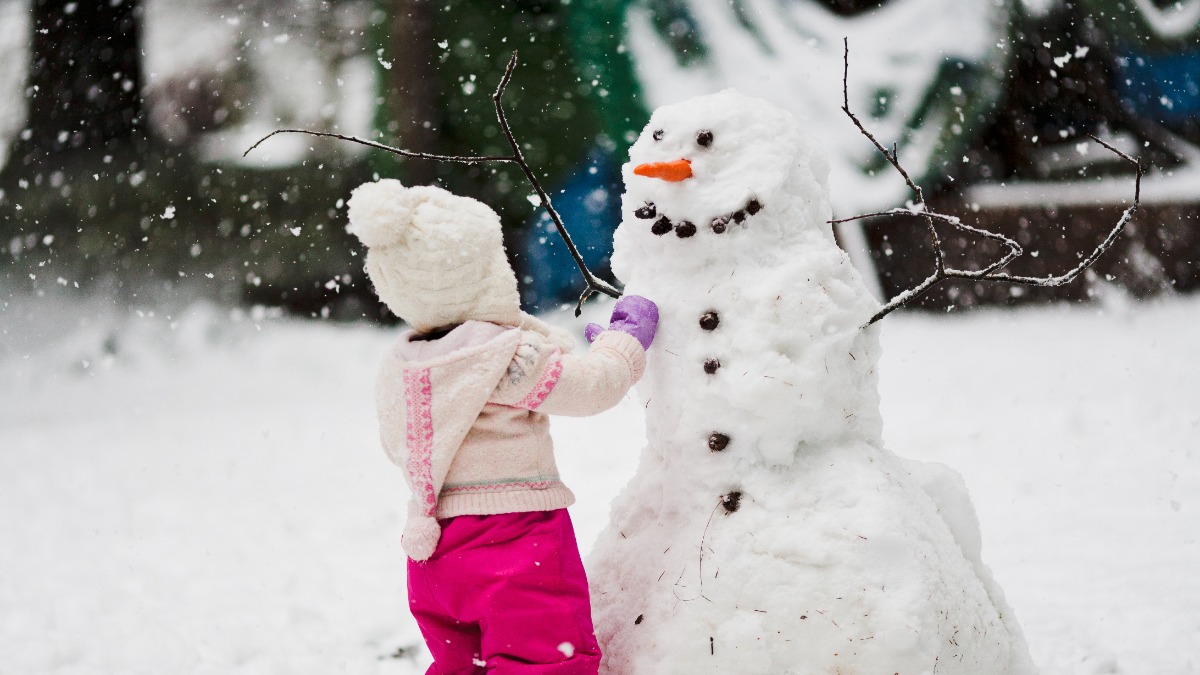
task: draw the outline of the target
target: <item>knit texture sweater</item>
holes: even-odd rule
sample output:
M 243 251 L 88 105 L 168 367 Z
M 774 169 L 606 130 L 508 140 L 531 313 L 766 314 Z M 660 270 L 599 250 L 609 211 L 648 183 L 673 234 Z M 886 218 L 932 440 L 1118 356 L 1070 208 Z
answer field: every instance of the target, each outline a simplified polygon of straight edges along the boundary
M 567 353 L 537 332 L 470 320 L 438 340 L 422 341 L 411 331 L 405 332 L 385 359 L 377 384 L 376 395 L 382 445 L 392 461 L 404 469 L 411 492 L 407 537 L 415 518 L 446 518 L 468 514 L 481 515 L 565 508 L 574 502 L 574 494 L 561 481 L 554 458 L 547 414 L 588 416 L 613 407 L 640 377 L 645 367 L 645 352 L 636 339 L 622 332 L 605 331 L 596 338 L 586 356 Z

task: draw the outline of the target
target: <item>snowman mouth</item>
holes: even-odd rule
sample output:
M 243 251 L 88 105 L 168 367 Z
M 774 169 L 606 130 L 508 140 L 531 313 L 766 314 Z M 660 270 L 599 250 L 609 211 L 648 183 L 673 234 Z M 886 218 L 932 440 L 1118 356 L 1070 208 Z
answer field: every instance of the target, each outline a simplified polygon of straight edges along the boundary
M 673 230 L 678 238 L 687 238 L 696 234 L 699 228 L 689 220 L 674 220 L 664 214 L 659 214 L 656 204 L 648 201 L 634 211 L 635 217 L 645 220 L 653 220 L 651 227 L 651 233 L 658 236 L 662 236 Z M 756 198 L 751 198 L 743 207 L 731 212 L 713 218 L 708 224 L 708 228 L 715 234 L 722 234 L 728 231 L 730 225 L 739 225 L 743 227 L 748 227 L 749 219 L 764 208 L 760 201 Z

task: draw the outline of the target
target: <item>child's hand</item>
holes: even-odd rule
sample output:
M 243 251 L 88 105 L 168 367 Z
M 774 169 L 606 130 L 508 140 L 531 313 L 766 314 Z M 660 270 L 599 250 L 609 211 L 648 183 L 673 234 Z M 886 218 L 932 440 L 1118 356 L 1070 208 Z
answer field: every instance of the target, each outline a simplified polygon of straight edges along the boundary
M 622 296 L 615 304 L 608 329 L 624 332 L 636 338 L 644 349 L 648 349 L 652 342 L 656 331 L 659 316 L 657 305 L 649 299 L 634 295 Z M 585 337 L 590 343 L 605 329 L 593 322 L 585 328 Z

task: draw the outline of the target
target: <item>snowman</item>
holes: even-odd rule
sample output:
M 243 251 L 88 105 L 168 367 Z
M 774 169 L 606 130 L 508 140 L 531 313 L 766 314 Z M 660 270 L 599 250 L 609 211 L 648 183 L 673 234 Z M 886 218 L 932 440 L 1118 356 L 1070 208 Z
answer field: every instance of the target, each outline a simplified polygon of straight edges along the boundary
M 613 268 L 628 292 L 652 298 L 660 307 L 660 324 L 638 392 L 644 400 L 648 443 L 635 476 L 614 503 L 611 520 L 591 553 L 590 573 L 597 634 L 605 656 L 602 672 L 618 674 L 1032 673 L 1023 634 L 981 559 L 978 525 L 961 479 L 946 467 L 903 461 L 882 446 L 877 377 L 879 350 L 876 328 L 859 328 L 878 307 L 830 231 L 826 156 L 790 114 L 766 102 L 729 90 L 659 108 L 630 151 L 621 223 L 615 234 Z

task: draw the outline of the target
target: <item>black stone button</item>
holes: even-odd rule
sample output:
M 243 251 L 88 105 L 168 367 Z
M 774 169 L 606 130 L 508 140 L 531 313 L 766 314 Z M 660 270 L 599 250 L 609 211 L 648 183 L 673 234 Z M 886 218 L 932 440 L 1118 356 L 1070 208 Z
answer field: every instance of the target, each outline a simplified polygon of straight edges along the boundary
M 708 446 L 711 451 L 716 452 L 723 451 L 728 445 L 731 439 L 727 435 L 717 432 L 715 432 L 708 437 Z
M 697 230 L 694 224 L 689 221 L 683 221 L 675 227 L 676 235 L 680 238 L 685 238 L 690 237 L 696 234 Z
M 702 315 L 699 320 L 699 324 L 702 329 L 706 331 L 711 331 L 716 329 L 720 323 L 718 314 L 714 311 L 709 311 Z
M 673 225 L 669 219 L 665 216 L 663 216 L 654 223 L 651 229 L 651 232 L 656 235 L 661 236 L 669 232 L 673 229 Z
M 753 199 L 748 202 L 745 208 L 746 212 L 753 215 L 760 211 L 762 207 L 761 203 L 757 199 Z
M 656 206 L 651 202 L 646 202 L 645 204 L 634 211 L 635 216 L 640 219 L 648 219 L 653 218 L 657 215 Z
M 710 227 L 713 232 L 717 234 L 723 234 L 727 229 L 728 221 L 728 217 L 719 217 L 712 220 L 710 224 Z
M 704 370 L 707 374 L 714 374 L 721 366 L 720 361 L 714 358 L 710 358 L 705 361 L 703 366 Z
M 736 512 L 740 507 L 740 502 L 743 495 L 740 491 L 733 491 L 720 497 L 722 505 L 728 513 Z

